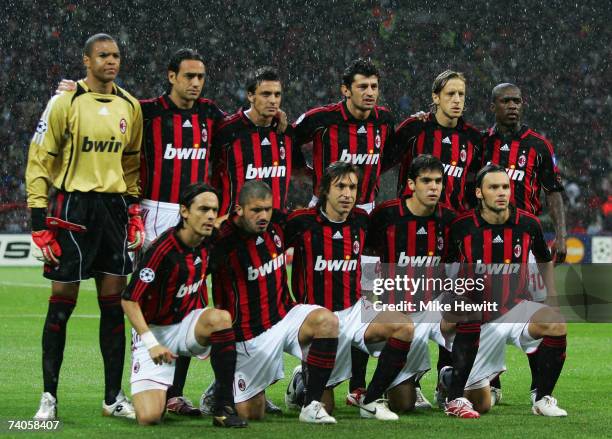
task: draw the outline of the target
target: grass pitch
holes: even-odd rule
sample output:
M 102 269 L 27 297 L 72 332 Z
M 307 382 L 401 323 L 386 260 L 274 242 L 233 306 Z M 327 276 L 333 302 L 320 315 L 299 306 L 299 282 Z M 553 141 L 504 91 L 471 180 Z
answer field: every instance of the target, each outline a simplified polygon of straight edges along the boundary
M 250 423 L 249 429 L 225 431 L 213 427 L 209 418 L 191 419 L 167 416 L 162 426 L 144 428 L 126 420 L 101 417 L 103 385 L 102 363 L 98 345 L 98 309 L 93 282 L 85 282 L 82 286 L 77 306 L 69 323 L 67 341 L 59 388 L 59 416 L 63 423 L 61 430 L 53 433 L 38 433 L 37 437 L 48 435 L 67 437 L 194 437 L 273 437 L 299 439 L 313 436 L 362 438 L 377 437 L 383 438 L 482 437 L 562 438 L 567 437 L 612 437 L 610 426 L 612 419 L 608 406 L 612 392 L 612 324 L 569 324 L 567 360 L 554 395 L 569 414 L 568 418 L 554 419 L 533 416 L 530 411 L 529 390 L 530 377 L 526 357 L 515 348 L 509 347 L 507 354 L 508 371 L 502 377 L 504 401 L 479 420 L 448 419 L 440 410 L 420 411 L 402 416 L 397 424 L 361 419 L 356 409 L 344 406 L 345 384 L 336 389 L 337 410 L 333 413 L 339 423 L 334 426 L 315 426 L 298 423 L 297 413 L 287 412 L 281 416 L 269 416 L 263 421 Z M 50 285 L 41 275 L 40 269 L 24 268 L 0 268 L 0 432 L 9 437 L 26 437 L 33 433 L 7 432 L 8 420 L 30 420 L 37 408 L 42 389 L 41 354 L 41 333 L 47 308 Z M 184 394 L 197 403 L 202 390 L 213 378 L 209 362 L 193 360 Z M 283 396 L 287 383 L 287 378 L 269 388 L 268 394 L 275 403 L 284 407 Z M 432 396 L 436 373 L 429 372 L 421 382 L 428 398 Z M 127 349 L 123 389 L 129 394 L 129 349 Z M 284 370 L 287 377 L 297 362 L 288 356 Z M 431 345 L 433 366 L 437 358 L 437 348 Z M 369 362 L 370 376 L 375 365 L 375 359 Z

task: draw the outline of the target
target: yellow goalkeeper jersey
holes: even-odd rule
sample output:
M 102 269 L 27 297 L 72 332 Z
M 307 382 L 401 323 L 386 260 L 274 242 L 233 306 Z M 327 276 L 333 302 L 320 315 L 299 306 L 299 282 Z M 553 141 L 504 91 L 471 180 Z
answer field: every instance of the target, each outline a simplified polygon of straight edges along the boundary
M 76 90 L 56 95 L 49 101 L 30 144 L 26 174 L 28 206 L 32 208 L 46 208 L 48 203 L 48 193 L 51 186 L 69 192 L 73 191 L 115 193 L 139 196 L 140 149 L 142 137 L 142 112 L 138 101 L 124 90 L 114 85 L 112 94 L 101 94 L 91 91 L 83 80 L 77 82 Z

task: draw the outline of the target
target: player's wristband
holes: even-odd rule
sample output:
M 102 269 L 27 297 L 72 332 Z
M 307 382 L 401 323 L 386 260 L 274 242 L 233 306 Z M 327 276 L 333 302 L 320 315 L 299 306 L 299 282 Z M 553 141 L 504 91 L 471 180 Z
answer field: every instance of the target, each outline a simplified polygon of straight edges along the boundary
M 47 208 L 31 208 L 31 219 L 32 231 L 39 231 L 47 229 L 46 220 L 47 212 Z
M 159 345 L 159 343 L 154 335 L 151 331 L 148 331 L 140 335 L 142 341 L 147 349 L 149 350 L 153 348 L 154 347 Z

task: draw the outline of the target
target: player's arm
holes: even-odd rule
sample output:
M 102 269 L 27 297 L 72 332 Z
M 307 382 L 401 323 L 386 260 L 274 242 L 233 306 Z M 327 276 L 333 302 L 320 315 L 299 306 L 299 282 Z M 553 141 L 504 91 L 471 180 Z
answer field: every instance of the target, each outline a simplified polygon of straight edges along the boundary
M 565 213 L 561 192 L 564 190 L 561 180 L 561 177 L 556 162 L 553 146 L 548 140 L 543 139 L 544 147 L 541 153 L 541 161 L 538 171 L 542 185 L 545 191 L 546 197 L 546 201 L 550 209 L 550 214 L 555 230 L 555 240 L 553 246 L 553 250 L 555 262 L 560 263 L 564 261 L 567 252 L 566 247 L 566 237 L 567 239 Z
M 170 363 L 177 357 L 168 348 L 160 344 L 159 343 L 149 328 L 142 313 L 139 303 L 131 300 L 127 300 L 122 298 L 121 303 L 124 312 L 136 332 L 140 335 L 141 339 L 148 350 L 151 357 L 155 364 Z
M 539 272 L 542 276 L 547 292 L 546 303 L 551 306 L 558 307 L 557 295 L 554 278 L 554 268 L 553 259 L 544 237 L 541 225 L 538 219 L 533 216 L 530 234 L 531 234 L 531 250 L 533 253 L 537 263 Z
M 396 137 L 395 124 L 393 118 L 390 118 L 388 125 L 388 131 L 384 146 L 382 157 L 382 167 L 381 172 L 385 172 L 391 169 L 400 163 L 404 150 L 398 142 Z

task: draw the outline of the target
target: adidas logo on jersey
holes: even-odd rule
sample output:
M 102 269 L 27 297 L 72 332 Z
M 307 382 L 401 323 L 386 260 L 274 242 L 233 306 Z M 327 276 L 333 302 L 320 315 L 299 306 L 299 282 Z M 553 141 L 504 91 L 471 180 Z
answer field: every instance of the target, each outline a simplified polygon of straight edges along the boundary
M 115 137 L 113 137 L 109 140 L 91 140 L 86 135 L 83 140 L 82 149 L 83 152 L 88 152 L 92 151 L 97 152 L 111 152 L 116 153 L 120 151 L 122 147 L 122 142 L 115 142 Z
M 249 163 L 246 170 L 245 177 L 246 180 L 255 179 L 269 178 L 286 177 L 286 166 L 282 165 L 281 166 L 255 167 Z
M 251 266 L 248 267 L 247 272 L 248 280 L 251 281 L 257 280 L 259 276 L 264 277 L 269 274 L 283 266 L 285 262 L 285 258 L 284 254 L 280 254 L 280 255 L 272 259 L 264 264 L 260 266 L 255 268 Z
M 315 271 L 353 271 L 357 269 L 357 259 L 351 259 L 329 260 L 324 259 L 321 255 L 318 255 L 314 267 Z
M 183 284 L 179 289 L 176 295 L 177 298 L 181 298 L 188 294 L 192 294 L 197 292 L 203 283 L 205 279 L 203 278 L 197 282 L 193 284 L 187 285 Z
M 99 110 L 98 115 L 106 116 L 110 114 L 110 113 L 107 107 L 105 106 L 104 106 Z
M 374 154 L 350 154 L 347 150 L 343 150 L 341 155 L 338 161 L 346 162 L 354 164 L 362 165 L 364 164 L 369 165 L 374 164 L 378 164 L 380 155 L 378 153 Z
M 164 155 L 164 159 L 174 160 L 175 158 L 181 160 L 185 159 L 190 160 L 201 160 L 205 159 L 207 150 L 206 148 L 174 148 L 172 144 L 168 143 L 165 150 Z
M 260 245 L 260 244 L 264 243 L 264 239 L 260 236 L 259 235 L 256 241 L 256 245 Z
M 200 264 L 202 261 L 200 257 L 198 256 L 197 255 L 196 259 L 195 259 L 193 264 L 194 266 Z
M 504 242 L 500 235 L 498 235 L 493 239 L 493 243 L 495 244 L 502 243 Z
M 397 263 L 398 267 L 404 267 L 408 266 L 415 267 L 423 267 L 438 266 L 441 260 L 441 256 L 407 256 L 405 252 L 401 252 L 398 258 Z
M 462 167 L 452 165 L 448 164 L 444 164 L 444 173 L 452 177 L 454 177 L 461 178 L 463 173 L 464 168 Z
M 419 235 L 427 235 L 427 232 L 424 227 L 421 227 L 417 232 L 416 234 Z
M 500 151 L 508 151 L 510 150 L 507 144 L 504 144 L 504 145 L 500 147 Z
M 367 132 L 366 128 L 362 125 L 357 131 L 358 134 L 367 134 Z
M 192 128 L 192 126 L 191 122 L 187 119 L 182 125 L 183 128 Z
M 336 233 L 331 237 L 334 239 L 343 239 L 343 236 L 341 232 L 340 231 L 336 231 Z
M 262 142 L 259 144 L 262 146 L 267 146 L 271 145 L 270 140 L 269 142 L 268 138 L 264 138 Z
M 452 143 L 449 137 L 448 136 L 446 137 L 442 140 L 442 143 L 450 144 Z

